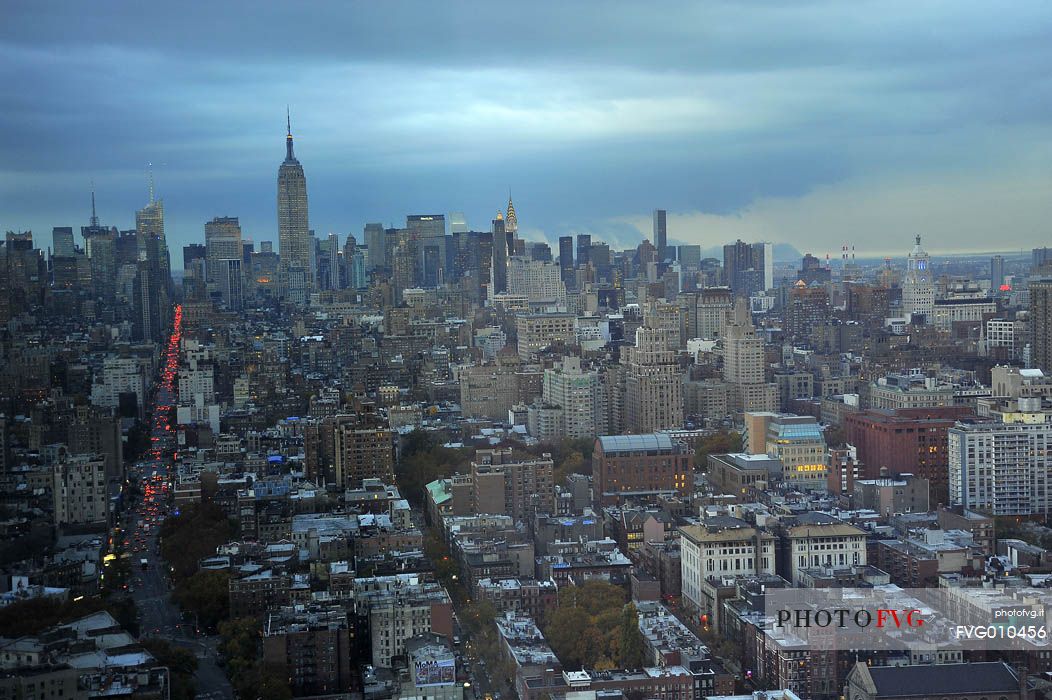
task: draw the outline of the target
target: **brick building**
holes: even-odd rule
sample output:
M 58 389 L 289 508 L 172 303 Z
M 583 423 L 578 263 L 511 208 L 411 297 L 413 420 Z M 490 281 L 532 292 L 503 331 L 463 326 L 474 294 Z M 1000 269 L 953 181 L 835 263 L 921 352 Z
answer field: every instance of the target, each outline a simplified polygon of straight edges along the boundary
M 891 473 L 912 473 L 930 481 L 930 500 L 932 505 L 948 504 L 948 431 L 958 419 L 970 415 L 972 411 L 966 407 L 945 406 L 928 408 L 876 409 L 846 415 L 844 419 L 845 440 L 856 448 L 859 460 L 864 464 L 863 477 L 869 479 L 880 478 L 882 467 Z
M 661 494 L 674 493 L 686 496 L 693 488 L 693 472 L 690 462 L 691 456 L 688 448 L 672 441 L 668 434 L 658 434 L 619 436 L 601 436 L 596 439 L 593 455 L 594 472 L 596 476 L 596 500 L 602 505 L 614 505 L 629 497 L 655 497 Z

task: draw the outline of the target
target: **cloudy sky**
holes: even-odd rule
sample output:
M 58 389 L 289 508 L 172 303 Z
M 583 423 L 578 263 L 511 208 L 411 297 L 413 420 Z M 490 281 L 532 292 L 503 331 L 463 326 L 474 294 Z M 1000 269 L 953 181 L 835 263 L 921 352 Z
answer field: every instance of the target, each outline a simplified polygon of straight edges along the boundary
M 33 230 L 47 246 L 52 225 L 86 225 L 94 180 L 102 223 L 128 228 L 147 195 L 146 164 L 150 161 L 167 210 L 170 246 L 203 239 L 203 222 L 215 215 L 241 216 L 246 237 L 276 240 L 275 174 L 284 154 L 285 107 L 291 105 L 297 154 L 307 173 L 311 224 L 318 234 L 358 232 L 366 222 L 399 223 L 407 213 L 465 212 L 473 228 L 485 228 L 511 192 L 528 238 L 586 232 L 620 245 L 635 244 L 649 229 L 652 208 L 669 209 L 670 237 L 708 247 L 739 237 L 783 242 L 823 255 L 850 241 L 861 254 L 905 253 L 918 232 L 931 252 L 1027 248 L 1052 241 L 1052 6 L 1044 0 L 1003 3 L 888 1 L 684 3 L 598 2 L 215 2 L 7 2 L 0 31 L 0 227 Z

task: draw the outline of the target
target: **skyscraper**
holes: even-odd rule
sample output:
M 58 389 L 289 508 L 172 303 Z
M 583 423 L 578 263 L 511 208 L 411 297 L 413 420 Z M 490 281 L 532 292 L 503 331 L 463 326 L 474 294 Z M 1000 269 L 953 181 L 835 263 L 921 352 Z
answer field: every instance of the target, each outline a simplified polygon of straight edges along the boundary
M 133 304 L 134 313 L 133 324 L 133 337 L 138 340 L 151 341 L 157 343 L 162 342 L 168 325 L 169 305 L 169 281 L 163 276 L 162 254 L 166 256 L 167 252 L 161 238 L 153 234 L 148 234 L 142 239 L 143 247 L 136 265 Z
M 492 221 L 493 233 L 492 257 L 493 261 L 491 273 L 491 286 L 489 296 L 492 300 L 493 295 L 507 292 L 508 256 L 508 251 L 505 221 L 498 213 L 498 217 Z
M 509 198 L 506 217 L 505 218 L 505 228 L 507 233 L 513 234 L 517 234 L 517 215 L 512 200 L 510 192 L 509 194 Z
M 1032 350 L 1032 365 L 1043 370 L 1048 373 L 1052 373 L 1052 279 L 1030 281 L 1029 288 L 1029 310 Z
M 368 252 L 366 264 L 368 271 L 384 268 L 389 263 L 386 259 L 386 254 L 385 231 L 382 223 L 367 223 L 364 228 L 364 240 Z
M 903 283 L 902 298 L 902 305 L 903 313 L 907 315 L 914 314 L 930 315 L 934 307 L 934 288 L 930 266 L 929 255 L 921 248 L 921 238 L 918 234 L 915 246 L 908 256 L 906 275 Z
M 559 262 L 562 279 L 565 285 L 572 286 L 574 275 L 573 239 L 572 236 L 561 236 L 559 239 Z
M 328 272 L 328 287 L 331 291 L 341 289 L 340 278 L 339 234 L 335 233 L 330 233 L 327 240 Z
M 117 232 L 115 228 L 101 227 L 96 211 L 95 194 L 93 190 L 92 195 L 92 214 L 89 226 L 80 228 L 85 241 L 85 250 L 90 262 L 92 285 L 94 295 L 106 301 L 112 301 L 115 295 L 116 287 L 115 283 L 117 270 L 115 249 Z
M 1000 255 L 996 255 L 991 258 L 990 264 L 991 276 L 991 294 L 995 295 L 999 292 L 1000 288 L 1004 283 L 1004 258 Z
M 171 274 L 170 255 L 167 245 L 165 232 L 163 200 L 154 199 L 154 192 L 151 177 L 151 183 L 148 204 L 136 212 L 136 230 L 140 259 L 147 246 L 146 239 L 155 238 L 158 242 L 157 251 L 159 268 L 163 283 L 166 289 L 171 290 Z
M 74 236 L 72 227 L 53 227 L 53 243 L 52 256 L 57 257 L 73 257 L 75 254 L 75 249 Z
M 445 218 L 441 213 L 432 215 L 407 215 L 406 228 L 413 239 L 418 257 L 414 276 L 415 282 L 426 287 L 435 287 L 441 285 L 446 276 L 446 263 Z
M 242 259 L 220 259 L 215 266 L 216 283 L 222 304 L 230 311 L 240 311 L 243 307 L 243 284 Z
M 590 261 L 591 238 L 590 234 L 577 234 L 577 266 L 582 267 L 587 266 Z
M 290 117 L 287 123 L 286 157 L 279 169 L 278 175 L 277 200 L 280 263 L 279 270 L 281 296 L 296 301 L 305 301 L 311 287 L 311 244 L 308 220 L 308 205 L 305 176 L 301 165 L 294 155 Z M 304 285 L 303 289 L 295 288 Z
M 729 404 L 732 412 L 759 411 L 774 411 L 777 407 L 778 400 L 777 385 L 765 382 L 764 339 L 757 334 L 745 299 L 739 296 L 723 330 L 723 368 L 724 380 L 732 385 L 729 395 Z
M 663 263 L 669 256 L 667 242 L 667 215 L 666 210 L 656 209 L 653 213 L 653 243 L 657 249 L 658 261 Z
M 450 212 L 449 216 L 450 228 L 450 233 L 454 234 L 459 233 L 466 233 L 470 231 L 464 212 Z
M 238 217 L 216 217 L 205 225 L 206 269 L 207 280 L 211 289 L 215 290 L 220 281 L 220 261 L 242 258 L 242 234 Z
M 635 345 L 623 348 L 621 362 L 625 369 L 625 394 L 626 432 L 642 434 L 660 430 L 681 428 L 684 422 L 682 383 L 675 352 L 669 349 L 667 331 L 643 326 L 636 330 Z
M 773 287 L 773 265 L 772 244 L 765 242 L 750 244 L 738 240 L 734 243 L 723 246 L 726 284 L 731 287 L 736 295 L 746 297 Z

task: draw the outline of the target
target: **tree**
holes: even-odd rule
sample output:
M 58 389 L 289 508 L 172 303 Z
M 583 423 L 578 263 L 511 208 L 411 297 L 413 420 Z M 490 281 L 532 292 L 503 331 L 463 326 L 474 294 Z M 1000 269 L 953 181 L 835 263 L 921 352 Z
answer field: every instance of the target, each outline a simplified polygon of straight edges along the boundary
M 486 600 L 482 600 L 471 604 L 465 608 L 461 616 L 463 622 L 473 634 L 478 634 L 491 628 L 496 618 L 497 612 L 493 604 Z
M 196 689 L 194 678 L 198 665 L 197 660 L 193 653 L 188 650 L 176 647 L 166 640 L 158 638 L 148 638 L 141 641 L 143 647 L 158 660 L 161 665 L 168 667 L 171 677 L 171 691 L 170 696 L 172 700 L 193 700 L 196 696 Z
M 604 660 L 610 663 L 621 659 L 621 623 L 626 597 L 623 588 L 601 581 L 591 581 L 575 587 L 567 587 L 561 591 L 558 605 L 550 610 L 545 621 L 544 631 L 545 636 L 556 655 L 570 668 L 593 667 Z
M 699 437 L 694 443 L 694 464 L 696 468 L 705 468 L 707 464 L 707 458 L 709 454 L 721 454 L 741 451 L 741 434 L 731 430 L 720 430 L 710 435 Z
M 645 661 L 645 650 L 643 637 L 639 628 L 638 613 L 635 604 L 630 602 L 622 608 L 619 642 L 619 659 L 621 667 L 631 669 L 643 667 Z
M 194 613 L 197 617 L 199 625 L 210 632 L 214 632 L 220 622 L 226 619 L 229 614 L 229 574 L 224 571 L 201 570 L 189 577 L 178 582 L 171 597 L 185 611 Z
M 254 659 L 258 653 L 258 646 L 261 622 L 251 616 L 222 621 L 218 626 L 220 641 L 219 648 L 220 652 L 227 661 L 240 658 L 247 659 Z
M 465 451 L 443 447 L 428 431 L 414 430 L 402 439 L 400 455 L 395 471 L 402 495 L 413 504 L 420 505 L 424 503 L 424 491 L 427 484 L 437 479 L 450 476 L 467 463 L 467 455 Z
M 200 560 L 215 554 L 217 547 L 232 540 L 236 536 L 237 526 L 226 515 L 222 509 L 211 503 L 203 503 L 187 506 L 179 515 L 167 518 L 162 524 L 159 535 L 161 544 L 161 553 L 164 558 L 173 568 L 173 579 L 177 582 L 196 574 Z
M 831 448 L 836 447 L 843 447 L 846 443 L 846 433 L 843 427 L 830 425 L 825 428 L 824 432 L 824 436 L 827 446 Z
M 66 601 L 48 597 L 33 598 L 13 603 L 0 609 L 0 628 L 5 636 L 12 638 L 37 634 L 52 626 L 73 621 L 103 610 L 107 611 L 123 626 L 130 632 L 137 635 L 137 621 L 134 602 L 127 598 L 108 600 L 98 596 Z

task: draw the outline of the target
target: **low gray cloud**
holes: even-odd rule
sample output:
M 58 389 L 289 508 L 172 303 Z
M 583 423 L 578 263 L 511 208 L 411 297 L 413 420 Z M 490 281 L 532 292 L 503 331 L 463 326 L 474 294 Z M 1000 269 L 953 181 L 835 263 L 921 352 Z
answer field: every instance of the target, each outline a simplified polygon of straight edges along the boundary
M 791 242 L 802 250 L 838 250 L 844 239 L 889 241 L 923 232 L 933 249 L 977 249 L 987 245 L 992 227 L 1004 243 L 1023 248 L 1048 237 L 1049 197 L 1040 195 L 1052 144 L 1052 7 L 1038 1 L 1013 3 L 1011 10 L 980 3 L 437 3 L 414 2 L 333 4 L 270 3 L 8 3 L 0 37 L 0 226 L 48 233 L 53 225 L 78 225 L 87 220 L 90 182 L 95 181 L 103 221 L 124 227 L 145 199 L 145 166 L 153 162 L 174 246 L 202 238 L 202 222 L 216 215 L 238 215 L 256 240 L 275 239 L 274 187 L 283 148 L 284 107 L 292 103 L 297 152 L 308 174 L 311 225 L 318 233 L 359 231 L 366 221 L 396 223 L 412 212 L 466 211 L 474 227 L 485 227 L 512 187 L 521 221 L 539 238 L 588 231 L 627 246 L 646 233 L 650 208 L 667 207 L 684 229 L 679 238 L 714 245 L 736 235 Z

